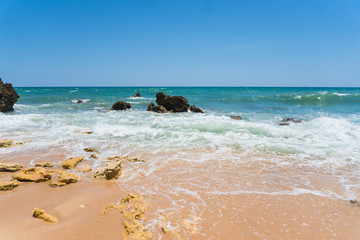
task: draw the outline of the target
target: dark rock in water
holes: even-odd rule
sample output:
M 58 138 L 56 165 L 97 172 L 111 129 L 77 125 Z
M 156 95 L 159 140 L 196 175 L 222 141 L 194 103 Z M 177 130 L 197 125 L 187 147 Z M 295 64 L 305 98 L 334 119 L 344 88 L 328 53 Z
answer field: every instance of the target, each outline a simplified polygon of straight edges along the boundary
M 130 96 L 133 97 L 141 97 L 141 94 L 139 93 L 134 94 L 136 95 Z
M 83 101 L 83 100 L 77 100 L 76 104 L 77 103 L 79 104 L 84 102 Z
M 281 126 L 285 126 L 289 125 L 290 122 L 297 123 L 301 123 L 302 121 L 303 120 L 292 118 L 285 118 L 278 124 Z
M 160 92 L 156 94 L 156 102 L 159 106 L 160 105 L 164 106 L 167 111 L 180 112 L 186 112 L 188 111 L 190 106 L 187 99 L 181 96 L 174 96 L 166 95 L 162 92 Z
M 238 120 L 242 120 L 242 117 L 240 116 L 230 116 L 231 119 Z
M 174 96 L 166 95 L 162 92 L 160 92 L 156 94 L 156 102 L 159 106 L 156 106 L 152 103 L 148 105 L 147 111 L 153 111 L 159 113 L 167 113 L 174 112 L 172 113 L 181 112 L 187 112 L 189 111 L 199 113 L 203 113 L 203 111 L 199 108 L 198 108 L 194 105 L 190 107 L 190 106 L 187 99 L 181 96 Z
M 198 108 L 194 105 L 193 104 L 190 108 L 191 113 L 192 112 L 199 113 L 205 113 L 199 108 Z
M 131 108 L 131 104 L 130 103 L 122 102 L 124 101 L 119 101 L 115 103 L 114 103 L 111 109 L 109 110 L 126 110 Z
M 152 103 L 150 103 L 147 109 L 147 111 L 151 111 L 159 113 L 165 113 L 169 112 L 164 108 L 166 107 L 159 105 L 160 106 L 156 106 Z
M 0 77 L 0 112 L 4 112 L 13 111 L 13 106 L 17 101 L 19 97 L 19 96 L 14 89 L 13 90 L 12 84 L 8 83 L 4 84 Z

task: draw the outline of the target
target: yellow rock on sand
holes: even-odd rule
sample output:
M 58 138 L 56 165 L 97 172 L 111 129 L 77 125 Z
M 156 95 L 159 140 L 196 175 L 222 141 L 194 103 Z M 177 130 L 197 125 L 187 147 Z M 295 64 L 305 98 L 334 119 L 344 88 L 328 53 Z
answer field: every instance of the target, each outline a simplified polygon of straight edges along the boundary
M 65 169 L 71 169 L 76 168 L 74 167 L 86 157 L 84 156 L 80 156 L 82 157 L 75 157 L 69 158 L 62 162 L 61 166 Z
M 24 169 L 22 172 L 13 174 L 13 178 L 18 180 L 19 181 L 36 182 L 40 182 L 47 181 L 51 179 L 51 174 L 45 169 L 41 167 L 36 167 L 32 168 Z
M 14 144 L 13 145 L 14 140 L 2 139 L 0 139 L 0 148 L 5 148 L 13 146 Z
M 50 185 L 55 187 L 60 186 L 64 186 L 64 185 L 77 182 L 80 178 L 76 174 L 70 173 L 64 171 L 54 170 L 49 170 L 52 176 Z
M 12 147 L 18 145 L 23 145 L 24 143 L 31 142 L 31 140 L 20 142 L 14 143 L 14 140 L 10 139 L 0 139 L 0 148 L 5 148 Z
M 13 178 L 19 181 L 32 182 L 36 182 L 53 181 L 49 184 L 52 186 L 62 186 L 79 181 L 81 179 L 76 174 L 70 173 L 64 171 L 58 170 L 51 170 L 40 167 L 34 167 L 36 168 L 31 168 L 23 170 L 23 172 L 13 174 Z
M 152 235 L 142 222 L 146 219 L 144 216 L 147 211 L 149 204 L 147 200 L 141 195 L 130 193 L 125 198 L 121 199 L 120 203 L 116 205 L 112 204 L 112 205 L 106 207 L 101 213 L 106 214 L 108 210 L 113 209 L 117 209 L 121 212 L 125 219 L 123 223 L 124 230 L 124 239 L 136 239 L 143 240 L 150 239 Z
M 146 162 L 145 160 L 140 158 L 134 157 L 122 156 L 124 157 L 120 156 L 113 156 L 115 157 L 111 157 L 107 158 L 107 160 L 116 161 L 122 161 L 137 162 Z
M 35 208 L 33 211 L 33 216 L 34 218 L 38 218 L 50 223 L 57 223 L 57 218 L 45 212 L 43 209 Z
M 96 154 L 92 154 L 91 153 L 90 158 L 98 159 L 99 158 Z
M 23 168 L 22 165 L 13 163 L 0 163 L 0 172 L 15 172 L 21 170 Z
M 0 180 L 0 191 L 6 191 L 11 190 L 18 186 L 19 185 L 17 180 L 13 180 L 15 181 L 11 181 L 1 182 Z
M 111 162 L 105 167 L 95 170 L 91 175 L 92 178 L 96 180 L 112 180 L 110 179 L 116 180 L 121 174 L 122 167 L 121 166 L 121 162 Z
M 54 167 L 54 165 L 52 163 L 48 162 L 44 163 L 37 163 L 36 162 L 35 167 Z

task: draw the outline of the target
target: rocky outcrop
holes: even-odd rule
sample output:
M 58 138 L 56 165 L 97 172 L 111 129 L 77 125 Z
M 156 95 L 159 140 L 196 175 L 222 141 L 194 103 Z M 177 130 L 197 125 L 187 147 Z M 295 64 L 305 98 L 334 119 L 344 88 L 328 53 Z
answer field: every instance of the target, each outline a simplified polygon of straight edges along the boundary
M 139 93 L 134 94 L 136 95 L 131 96 L 132 98 L 141 97 L 141 94 Z
M 57 223 L 57 218 L 45 212 L 43 209 L 35 208 L 33 211 L 33 217 L 36 218 L 37 218 L 50 223 Z
M 156 106 L 152 103 L 150 103 L 147 109 L 147 111 L 150 111 L 158 113 L 166 113 L 168 112 L 165 108 L 164 106 Z
M 46 167 L 44 168 L 48 167 L 47 168 L 51 167 L 55 167 L 54 166 L 52 163 L 48 162 L 44 163 L 37 163 L 36 162 L 35 167 Z
M 51 174 L 51 181 L 50 186 L 57 187 L 63 186 L 71 183 L 75 183 L 75 182 L 79 181 L 79 177 L 75 174 L 63 171 L 56 170 L 52 170 L 48 172 Z
M 0 163 L 0 172 L 15 172 L 21 170 L 23 168 L 22 165 L 13 163 Z
M 194 105 L 193 104 L 190 108 L 191 113 L 192 112 L 199 113 L 205 113 L 199 108 L 198 108 Z
M 94 171 L 91 175 L 92 178 L 96 180 L 115 180 L 119 178 L 121 174 L 122 167 L 121 166 L 121 161 L 116 161 L 114 162 L 108 163 L 107 166 Z
M 70 170 L 74 168 L 76 168 L 74 167 L 86 157 L 84 156 L 80 156 L 82 157 L 77 157 L 69 158 L 62 162 L 61 166 L 65 169 L 70 169 Z
M 0 139 L 0 148 L 6 148 L 11 147 L 15 144 L 14 143 L 13 144 L 14 140 L 4 139 Z
M 18 181 L 16 180 L 12 181 L 10 181 L 2 182 L 0 180 L 0 191 L 8 191 L 13 189 L 19 185 Z
M 303 120 L 292 118 L 285 118 L 278 124 L 281 126 L 286 126 L 290 124 L 291 122 L 294 123 L 301 123 L 302 121 Z
M 126 110 L 131 108 L 131 104 L 126 102 L 120 101 L 117 102 L 113 104 L 111 109 L 109 110 Z
M 62 186 L 79 181 L 80 178 L 75 174 L 59 170 L 46 169 L 42 167 L 36 167 L 32 168 L 24 169 L 22 172 L 13 174 L 13 178 L 19 181 L 24 182 L 42 182 L 51 181 L 50 185 L 53 186 Z
M 242 117 L 240 116 L 228 116 L 232 119 L 237 120 L 242 120 Z
M 156 103 L 159 105 L 164 106 L 167 111 L 180 112 L 186 112 L 188 111 L 190 106 L 187 99 L 181 96 L 174 96 L 166 95 L 162 92 L 160 92 L 156 94 Z
M 85 102 L 82 100 L 77 100 L 76 103 L 79 104 Z
M 40 167 L 33 167 L 35 168 L 31 168 L 25 169 L 21 172 L 13 174 L 13 176 L 12 177 L 17 180 L 23 182 L 42 182 L 51 180 L 51 176 L 52 177 L 50 173 L 47 169 Z
M 148 105 L 147 111 L 151 111 L 159 113 L 163 113 L 174 112 L 174 113 L 181 112 L 188 112 L 189 110 L 192 112 L 203 113 L 203 111 L 194 105 L 190 107 L 190 106 L 187 99 L 181 96 L 174 96 L 166 95 L 162 92 L 160 92 L 156 94 L 156 102 L 159 106 L 156 106 L 152 103 Z
M 0 77 L 0 112 L 6 112 L 15 110 L 13 108 L 14 104 L 18 101 L 19 96 L 14 89 L 13 90 L 12 84 L 8 83 L 4 84 Z

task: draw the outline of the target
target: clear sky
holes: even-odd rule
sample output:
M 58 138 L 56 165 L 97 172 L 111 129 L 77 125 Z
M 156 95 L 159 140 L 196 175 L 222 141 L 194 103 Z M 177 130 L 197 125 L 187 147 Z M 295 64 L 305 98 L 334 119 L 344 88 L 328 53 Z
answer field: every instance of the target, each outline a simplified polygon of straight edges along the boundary
M 352 0 L 190 0 L 85 0 L 81 1 L 71 0 L 0 0 L 0 78 L 17 86 L 336 86 L 353 87 L 360 86 L 360 0 Z

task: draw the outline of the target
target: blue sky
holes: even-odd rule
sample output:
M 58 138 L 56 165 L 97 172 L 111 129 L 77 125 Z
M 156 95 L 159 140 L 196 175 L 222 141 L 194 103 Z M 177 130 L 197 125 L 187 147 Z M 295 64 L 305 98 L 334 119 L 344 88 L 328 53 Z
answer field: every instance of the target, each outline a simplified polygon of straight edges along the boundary
M 98 0 L 71 1 L 1 0 L 0 5 L 0 78 L 17 86 L 345 86 L 360 86 L 360 0 L 232 0 L 193 0 L 127 0 L 108 1 Z

